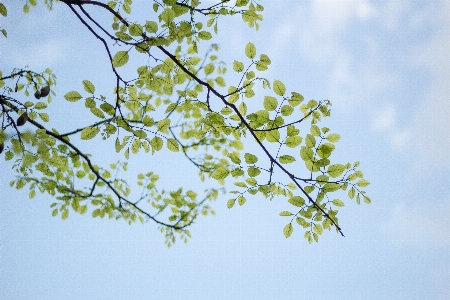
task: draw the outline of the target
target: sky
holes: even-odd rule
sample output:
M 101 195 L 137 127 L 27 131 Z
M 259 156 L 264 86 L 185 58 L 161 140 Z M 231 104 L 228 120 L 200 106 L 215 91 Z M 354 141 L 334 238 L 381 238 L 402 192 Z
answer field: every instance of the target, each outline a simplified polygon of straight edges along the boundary
M 231 66 L 234 59 L 244 60 L 244 46 L 249 40 L 255 44 L 258 52 L 268 54 L 272 63 L 265 77 L 283 81 L 288 89 L 299 92 L 307 99 L 329 99 L 333 102 L 332 115 L 324 124 L 342 136 L 332 157 L 341 162 L 360 160 L 365 176 L 371 183 L 367 191 L 372 200 L 370 205 L 359 205 L 349 200 L 339 213 L 345 237 L 326 231 L 318 243 L 308 244 L 297 226 L 289 239 L 284 238 L 282 230 L 287 220 L 277 214 L 287 207 L 283 201 L 249 198 L 244 206 L 226 209 L 226 194 L 213 203 L 217 216 L 200 218 L 191 229 L 193 236 L 186 245 L 180 241 L 168 249 L 154 223 L 129 225 L 125 223 L 71 214 L 66 221 L 51 216 L 51 200 L 46 194 L 28 200 L 28 191 L 11 189 L 8 183 L 16 175 L 1 155 L 0 190 L 0 299 L 368 299 L 450 299 L 450 238 L 448 217 L 450 213 L 450 155 L 450 112 L 449 105 L 450 85 L 450 1 L 301 1 L 264 1 L 264 19 L 258 32 L 245 26 L 239 17 L 219 21 L 219 35 L 214 37 L 220 48 L 219 57 Z M 69 90 L 82 89 L 81 80 L 89 79 L 107 94 L 113 83 L 105 53 L 101 46 L 74 17 L 65 5 L 58 3 L 50 13 L 41 2 L 26 15 L 20 10 L 25 1 L 5 0 L 9 17 L 0 19 L 0 27 L 8 29 L 8 39 L 2 38 L 0 46 L 0 68 L 5 75 L 15 67 L 28 66 L 33 69 L 51 68 L 57 76 L 56 97 L 49 109 L 53 123 L 64 131 L 73 129 L 87 119 L 61 97 Z M 130 159 L 130 170 L 151 169 L 161 175 L 161 185 L 170 188 L 174 183 L 201 190 L 206 186 L 186 171 L 196 172 L 187 162 L 174 155 L 162 154 Z M 154 14 L 144 0 L 134 0 L 138 19 Z M 102 155 L 101 139 L 97 139 L 85 150 Z M 104 156 L 98 159 L 113 162 L 118 158 Z M 130 171 L 130 180 L 136 177 L 134 172 Z M 102 13 L 98 8 L 89 11 Z

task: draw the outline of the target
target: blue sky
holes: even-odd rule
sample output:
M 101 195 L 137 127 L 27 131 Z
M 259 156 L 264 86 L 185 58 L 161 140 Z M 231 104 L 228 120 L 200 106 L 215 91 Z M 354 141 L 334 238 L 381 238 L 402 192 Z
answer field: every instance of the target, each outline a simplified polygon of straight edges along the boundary
M 29 201 L 27 191 L 10 189 L 8 183 L 14 176 L 9 164 L 1 161 L 0 189 L 0 299 L 11 299 L 211 299 L 450 299 L 450 235 L 449 231 L 450 119 L 449 99 L 450 91 L 450 3 L 446 1 L 280 1 L 265 2 L 264 20 L 258 32 L 245 27 L 239 18 L 223 20 L 219 25 L 220 58 L 230 65 L 234 59 L 244 60 L 244 44 L 252 40 L 259 53 L 266 53 L 273 61 L 266 78 L 282 80 L 288 89 L 302 93 L 306 99 L 330 99 L 333 103 L 332 116 L 325 123 L 342 137 L 333 156 L 340 162 L 360 160 L 362 169 L 371 183 L 368 189 L 373 204 L 359 206 L 349 200 L 339 214 L 345 238 L 331 232 L 325 233 L 318 244 L 308 245 L 299 229 L 287 240 L 281 230 L 287 221 L 277 214 L 288 206 L 282 201 L 249 198 L 243 207 L 226 208 L 226 195 L 213 204 L 218 215 L 199 219 L 191 230 L 193 237 L 187 244 L 178 243 L 168 250 L 155 224 L 133 225 L 71 214 L 67 221 L 51 217 L 50 199 L 43 194 Z M 61 3 L 50 13 L 41 3 L 26 16 L 18 8 L 25 2 L 6 0 L 9 16 L 0 20 L 9 37 L 0 43 L 0 65 L 4 75 L 14 67 L 52 68 L 58 77 L 57 96 L 49 111 L 59 116 L 52 119 L 55 125 L 69 131 L 85 121 L 62 96 L 69 90 L 82 89 L 81 80 L 90 79 L 106 96 L 112 88 L 111 74 L 102 47 Z M 189 164 L 173 155 L 140 156 L 130 162 L 130 181 L 135 178 L 134 170 L 153 170 L 161 175 L 161 186 L 170 187 L 173 183 L 200 190 L 206 187 L 187 171 L 196 172 Z M 101 156 L 99 138 L 85 150 Z M 113 162 L 118 158 L 102 156 L 99 161 Z M 144 7 L 145 1 L 134 0 L 137 5 Z M 150 9 L 135 9 L 142 15 Z M 233 76 L 226 83 L 232 84 Z

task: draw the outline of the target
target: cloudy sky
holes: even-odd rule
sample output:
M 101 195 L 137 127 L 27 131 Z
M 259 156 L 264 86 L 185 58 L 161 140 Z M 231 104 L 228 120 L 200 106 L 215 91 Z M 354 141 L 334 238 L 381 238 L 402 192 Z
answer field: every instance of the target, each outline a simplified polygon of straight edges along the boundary
M 366 177 L 371 181 L 368 191 L 373 204 L 359 206 L 349 200 L 340 212 L 340 222 L 347 237 L 343 238 L 331 232 L 325 233 L 318 244 L 309 245 L 298 230 L 288 239 L 283 238 L 282 229 L 286 221 L 277 215 L 285 203 L 252 198 L 242 207 L 226 208 L 226 196 L 213 203 L 218 215 L 199 219 L 192 229 L 193 237 L 187 244 L 178 243 L 168 250 L 154 223 L 129 226 L 124 223 L 72 215 L 66 221 L 51 217 L 50 200 L 45 194 L 29 201 L 27 190 L 10 190 L 8 182 L 16 176 L 2 156 L 0 178 L 0 298 L 7 299 L 274 299 L 450 299 L 450 235 L 449 231 L 450 199 L 450 155 L 450 107 L 450 1 L 265 1 L 264 19 L 258 32 L 245 27 L 238 17 L 219 22 L 220 58 L 230 65 L 234 59 L 243 59 L 245 43 L 252 41 L 259 52 L 269 55 L 273 62 L 265 77 L 283 80 L 288 89 L 302 93 L 306 99 L 330 99 L 333 103 L 332 117 L 325 124 L 342 135 L 334 155 L 342 162 L 359 160 Z M 0 27 L 8 29 L 8 39 L 1 38 L 0 67 L 5 75 L 15 67 L 52 68 L 58 77 L 57 96 L 52 105 L 55 127 L 72 130 L 82 120 L 62 97 L 69 90 L 82 89 L 81 80 L 87 79 L 110 90 L 113 84 L 103 49 L 62 3 L 49 12 L 41 3 L 24 17 L 21 8 L 25 1 L 5 0 L 10 16 L 0 19 Z M 130 169 L 149 166 L 162 177 L 161 184 L 169 187 L 175 181 L 192 189 L 203 188 L 196 179 L 174 171 L 187 164 L 171 157 L 157 156 L 130 162 Z M 139 20 L 154 17 L 144 0 L 135 0 Z

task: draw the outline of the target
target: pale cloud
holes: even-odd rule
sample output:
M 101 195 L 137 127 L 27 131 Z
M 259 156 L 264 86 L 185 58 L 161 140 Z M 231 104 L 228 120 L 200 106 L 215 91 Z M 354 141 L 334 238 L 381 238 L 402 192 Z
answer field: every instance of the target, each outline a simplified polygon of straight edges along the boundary
M 393 104 L 389 103 L 382 106 L 380 110 L 376 113 L 372 121 L 371 128 L 374 131 L 383 131 L 389 129 L 390 129 L 395 126 L 396 118 L 396 110 Z
M 450 214 L 450 201 L 446 200 L 440 202 L 435 199 L 426 199 L 421 203 L 408 204 L 402 203 L 397 203 L 391 210 L 389 220 L 383 226 L 383 231 L 389 238 L 394 245 L 401 246 L 412 246 L 422 247 L 423 245 L 438 246 L 450 246 L 450 240 L 449 221 L 448 217 Z
M 382 132 L 388 137 L 388 141 L 393 149 L 400 151 L 406 146 L 410 139 L 411 135 L 411 131 L 408 129 L 398 127 L 397 122 L 398 117 L 396 108 L 393 103 L 388 103 L 381 106 L 378 111 L 376 111 L 372 119 L 371 126 L 371 130 L 377 132 Z
M 440 24 L 430 38 L 426 40 L 415 48 L 409 57 L 409 64 L 423 71 L 430 73 L 432 81 L 429 87 L 424 87 L 426 90 L 424 98 L 420 101 L 415 110 L 412 129 L 414 133 L 415 138 L 418 142 L 415 148 L 419 159 L 414 167 L 417 173 L 428 170 L 441 170 L 446 171 L 450 165 L 450 156 L 448 152 L 450 148 L 450 63 L 449 55 L 450 51 L 450 21 L 447 16 L 450 15 L 450 4 L 447 0 L 441 2 L 440 14 L 436 15 L 433 21 L 440 20 Z

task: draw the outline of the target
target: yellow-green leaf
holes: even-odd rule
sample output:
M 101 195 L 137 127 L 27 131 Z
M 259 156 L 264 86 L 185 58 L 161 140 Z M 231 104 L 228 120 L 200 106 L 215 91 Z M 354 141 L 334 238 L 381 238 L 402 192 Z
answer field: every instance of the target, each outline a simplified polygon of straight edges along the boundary
M 177 152 L 179 151 L 179 145 L 177 141 L 173 138 L 169 138 L 168 140 L 167 138 L 167 147 L 170 151 Z
M 95 86 L 88 80 L 83 80 L 82 83 L 86 92 L 93 94 L 94 94 L 95 90 Z
M 112 62 L 113 67 L 119 67 L 123 66 L 127 63 L 129 59 L 129 55 L 127 51 L 118 51 L 114 56 Z
M 100 130 L 99 128 L 95 127 L 85 127 L 81 132 L 81 139 L 86 140 L 92 139 L 93 138 L 97 135 Z
M 76 91 L 71 91 L 67 93 L 64 96 L 64 97 L 67 101 L 74 102 L 75 102 L 81 99 L 83 97 Z
M 280 81 L 279 80 L 275 80 L 273 83 L 273 89 L 276 94 L 280 96 L 284 96 L 284 95 L 286 91 L 285 85 Z
M 283 232 L 285 237 L 288 238 L 290 237 L 293 231 L 293 227 L 291 223 L 288 224 L 284 227 Z
M 256 55 L 256 48 L 254 44 L 250 42 L 246 45 L 245 49 L 245 53 L 248 58 L 253 59 Z

